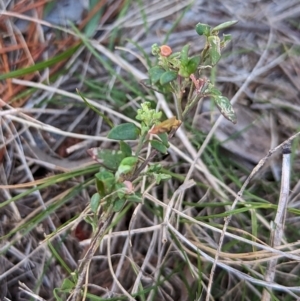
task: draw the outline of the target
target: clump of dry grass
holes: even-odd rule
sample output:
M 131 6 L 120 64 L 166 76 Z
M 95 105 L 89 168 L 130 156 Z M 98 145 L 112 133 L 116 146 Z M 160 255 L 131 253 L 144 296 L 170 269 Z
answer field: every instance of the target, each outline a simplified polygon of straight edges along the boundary
M 162 43 L 169 34 L 168 44 L 176 50 L 189 41 L 193 52 L 199 51 L 203 45 L 194 39 L 194 25 L 199 22 L 215 25 L 228 20 L 240 20 L 232 30 L 233 41 L 227 49 L 212 80 L 233 103 L 238 117 L 238 125 L 232 126 L 212 109 L 209 100 L 205 100 L 189 117 L 190 123 L 177 133 L 170 148 L 170 156 L 161 162 L 173 173 L 174 178 L 160 186 L 140 187 L 145 199 L 144 204 L 132 205 L 124 214 L 115 215 L 113 228 L 105 236 L 97 253 L 92 259 L 89 271 L 88 293 L 105 298 L 121 298 L 126 294 L 138 295 L 137 300 L 230 300 L 270 300 L 270 296 L 262 288 L 268 288 L 279 300 L 291 300 L 299 298 L 298 218 L 299 214 L 299 139 L 292 142 L 291 181 L 283 235 L 276 246 L 269 241 L 280 193 L 281 157 L 278 152 L 269 158 L 241 194 L 237 194 L 253 169 L 268 152 L 299 131 L 299 32 L 297 23 L 300 5 L 298 1 L 279 2 L 197 1 L 189 5 L 186 1 L 156 1 L 139 5 L 132 1 L 126 13 L 116 18 L 123 1 L 111 11 L 107 0 L 107 15 L 115 16 L 107 23 L 102 23 L 90 44 L 102 62 L 88 49 L 78 48 L 66 65 L 66 72 L 59 73 L 47 83 L 48 71 L 41 72 L 38 77 L 14 78 L 4 84 L 20 90 L 34 88 L 25 98 L 27 102 L 18 108 L 8 107 L 1 102 L 1 140 L 0 155 L 1 197 L 0 219 L 1 231 L 0 298 L 10 300 L 53 300 L 53 293 L 78 265 L 89 243 L 89 231 L 77 225 L 83 220 L 90 197 L 93 193 L 92 178 L 98 167 L 86 159 L 86 149 L 96 145 L 105 148 L 116 147 L 104 137 L 109 129 L 105 122 L 84 106 L 81 99 L 74 91 L 77 87 L 93 100 L 92 104 L 107 115 L 116 124 L 134 119 L 139 102 L 148 99 L 155 101 L 168 117 L 173 116 L 174 109 L 168 100 L 168 95 L 155 94 L 139 85 L 138 81 L 147 77 L 144 58 L 134 44 L 125 41 L 130 38 L 149 55 L 152 43 Z M 268 266 L 277 259 L 276 277 L 267 282 Z M 220 239 L 225 219 L 229 222 L 221 250 Z M 110 42 L 125 49 L 110 51 Z M 211 268 L 215 262 L 217 267 L 210 280 Z

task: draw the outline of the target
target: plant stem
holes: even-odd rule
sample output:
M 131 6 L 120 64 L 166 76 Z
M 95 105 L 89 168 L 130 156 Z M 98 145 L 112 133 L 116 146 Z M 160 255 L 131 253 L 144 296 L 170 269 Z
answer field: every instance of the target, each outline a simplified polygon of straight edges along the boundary
M 81 290 L 83 282 L 86 277 L 86 274 L 93 256 L 97 250 L 104 236 L 106 231 L 110 224 L 114 213 L 111 207 L 107 211 L 106 210 L 100 218 L 97 231 L 91 241 L 90 245 L 87 250 L 78 268 L 78 277 L 76 285 L 73 291 L 67 300 L 76 301 L 84 300 L 86 297 L 81 298 Z M 86 295 L 87 286 L 85 286 L 85 291 L 84 295 Z
M 185 109 L 183 113 L 183 118 L 185 117 L 190 110 L 191 109 L 193 108 L 195 104 L 204 98 L 204 95 L 202 94 L 197 94 L 192 101 L 188 104 L 187 104 Z

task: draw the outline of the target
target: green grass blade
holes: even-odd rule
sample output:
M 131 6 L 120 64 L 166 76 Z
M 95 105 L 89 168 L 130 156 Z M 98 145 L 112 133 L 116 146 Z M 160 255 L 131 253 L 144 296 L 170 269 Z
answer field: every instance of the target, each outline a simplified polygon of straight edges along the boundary
M 46 61 L 41 62 L 29 67 L 18 70 L 12 71 L 8 73 L 0 75 L 0 80 L 2 80 L 10 78 L 14 78 L 18 77 L 38 71 L 42 70 L 55 64 L 60 62 L 65 59 L 69 58 L 79 47 L 81 45 L 77 45 L 70 48 L 64 52 Z

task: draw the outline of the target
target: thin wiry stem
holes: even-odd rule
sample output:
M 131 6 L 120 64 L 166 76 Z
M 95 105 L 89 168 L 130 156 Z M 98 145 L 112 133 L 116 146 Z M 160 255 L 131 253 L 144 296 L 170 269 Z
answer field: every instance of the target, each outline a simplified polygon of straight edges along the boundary
M 89 247 L 84 256 L 78 268 L 78 277 L 76 285 L 73 292 L 71 294 L 67 300 L 75 301 L 79 301 L 81 296 L 81 291 L 82 285 L 84 281 L 91 261 L 93 256 L 97 250 L 101 242 L 114 214 L 112 210 L 108 209 L 103 215 L 100 219 L 98 226 L 97 231 L 94 236 Z

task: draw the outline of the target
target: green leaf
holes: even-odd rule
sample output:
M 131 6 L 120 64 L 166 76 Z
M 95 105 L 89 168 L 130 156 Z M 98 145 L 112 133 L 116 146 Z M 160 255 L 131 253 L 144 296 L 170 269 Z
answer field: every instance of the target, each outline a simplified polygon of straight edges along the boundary
M 152 147 L 154 148 L 163 154 L 166 154 L 167 153 L 167 149 L 165 145 L 160 141 L 156 140 L 151 140 L 150 142 Z
M 115 182 L 115 178 L 113 174 L 114 173 L 109 172 L 104 170 L 105 171 L 101 171 L 95 174 L 96 180 L 96 184 L 98 192 L 99 193 L 101 197 L 105 197 L 107 195 L 112 192 Z
M 115 212 L 119 212 L 123 207 L 126 201 L 125 199 L 116 199 L 118 200 L 114 201 L 113 207 L 113 211 Z
M 58 295 L 59 294 L 64 293 L 69 293 L 75 286 L 75 285 L 72 281 L 68 279 L 64 279 L 62 284 L 61 287 L 62 288 L 56 288 L 53 290 L 53 294 L 55 298 L 57 301 L 61 301 L 65 300 L 66 297 L 65 294 L 63 296 L 63 298 Z
M 140 131 L 140 130 L 135 124 L 131 123 L 124 123 L 115 127 L 108 133 L 107 137 L 111 139 L 118 140 L 135 140 L 139 137 Z
M 126 185 L 122 182 L 116 182 L 115 186 L 114 186 L 116 193 L 117 191 L 117 196 L 119 199 L 123 199 L 125 197 L 127 188 L 126 189 Z
M 195 27 L 197 34 L 201 36 L 203 35 L 208 36 L 210 35 L 210 31 L 211 27 L 209 25 L 201 23 L 198 23 Z
M 120 150 L 124 156 L 124 157 L 128 157 L 132 155 L 132 150 L 130 146 L 131 145 L 129 145 L 125 142 L 124 141 L 120 141 Z
M 149 167 L 147 171 L 148 174 L 155 173 L 160 173 L 162 168 L 162 165 L 159 163 L 155 163 L 153 164 L 149 164 Z
M 188 78 L 190 75 L 188 71 L 186 66 L 185 65 L 181 65 L 179 69 L 178 73 L 181 77 Z
M 209 36 L 208 38 L 208 42 L 210 46 L 210 50 L 209 50 L 211 62 L 212 65 L 216 65 L 220 59 L 221 57 L 220 41 L 219 37 L 215 36 Z
M 229 42 L 230 42 L 232 38 L 231 34 L 223 34 L 223 41 L 222 41 L 225 45 Z
M 138 158 L 136 157 L 127 157 L 122 160 L 115 175 L 117 180 L 126 175 L 129 175 L 133 173 L 135 169 L 138 162 Z
M 76 46 L 70 48 L 64 52 L 46 61 L 41 62 L 34 65 L 26 68 L 20 69 L 4 74 L 0 75 L 0 80 L 3 80 L 9 78 L 14 78 L 18 77 L 38 71 L 42 70 L 55 64 L 61 62 L 61 61 L 66 59 L 72 55 L 78 49 L 80 45 L 76 45 Z
M 221 42 L 221 48 L 223 48 L 227 46 L 227 45 L 231 40 L 231 35 L 229 34 L 223 34 L 223 40 Z
M 158 135 L 162 142 L 166 147 L 169 147 L 168 134 L 165 132 L 163 133 L 158 134 Z
M 198 65 L 199 67 L 200 62 L 200 58 L 199 56 L 195 56 L 195 57 L 190 58 L 188 62 L 187 69 L 187 70 L 190 75 L 194 73 L 195 72 L 196 72 Z
M 188 60 L 186 64 L 181 64 L 178 73 L 179 75 L 185 78 L 187 78 L 196 71 L 198 66 L 200 62 L 200 57 L 193 57 L 189 59 Z
M 236 21 L 228 21 L 218 25 L 219 26 L 214 27 L 211 32 L 214 33 L 221 30 L 229 27 L 236 24 L 239 21 L 234 20 Z
M 61 287 L 62 290 L 69 290 L 73 288 L 74 288 L 75 284 L 70 280 L 66 278 L 67 279 L 64 279 L 62 284 Z
M 84 219 L 86 222 L 92 226 L 93 232 L 94 233 L 96 232 L 98 225 L 97 221 L 96 223 L 96 218 L 94 217 L 93 219 L 92 216 L 86 216 Z
M 102 165 L 106 168 L 112 170 L 116 170 L 118 167 L 120 163 L 125 157 L 124 153 L 121 151 L 97 148 L 92 148 L 88 150 L 89 155 L 91 155 L 93 159 L 100 163 Z
M 159 66 L 155 66 L 153 67 L 148 70 L 148 75 L 149 73 L 150 80 L 152 84 L 156 84 L 160 79 L 163 73 L 165 73 L 165 70 Z
M 165 84 L 169 83 L 177 78 L 177 72 L 173 71 L 167 71 L 163 73 L 160 78 L 160 83 L 161 85 L 165 85 Z
M 230 121 L 235 124 L 237 122 L 236 115 L 230 102 L 227 97 L 221 96 L 212 96 L 214 100 L 216 105 L 220 111 L 223 116 Z
M 188 55 L 189 47 L 190 47 L 188 44 L 184 46 L 181 51 L 180 62 L 181 60 L 181 65 L 187 66 L 188 62 Z
M 98 207 L 99 207 L 101 198 L 99 193 L 95 193 L 92 197 L 90 201 L 90 205 L 93 212 L 96 213 L 97 213 Z
M 157 184 L 161 184 L 159 183 L 163 180 L 168 180 L 172 178 L 171 175 L 161 173 L 157 174 L 154 173 L 153 175 L 155 179 L 156 183 Z
M 213 84 L 209 83 L 207 88 L 205 92 L 206 93 L 208 93 L 213 96 L 220 96 L 223 94 L 216 88 L 215 88 Z

